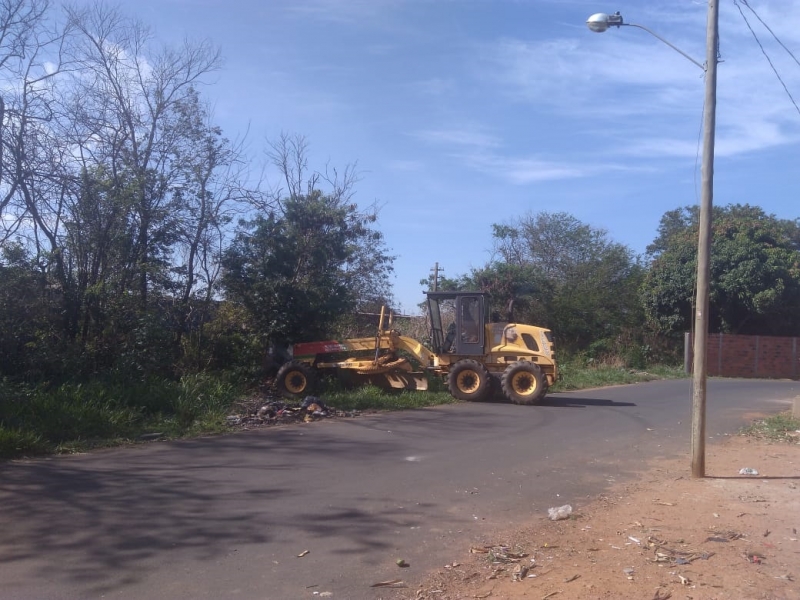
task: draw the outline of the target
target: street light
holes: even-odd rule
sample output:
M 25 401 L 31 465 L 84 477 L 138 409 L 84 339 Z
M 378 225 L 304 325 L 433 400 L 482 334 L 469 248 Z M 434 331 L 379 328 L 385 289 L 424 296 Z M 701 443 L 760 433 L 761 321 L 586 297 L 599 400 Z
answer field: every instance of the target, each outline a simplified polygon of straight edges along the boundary
M 719 6 L 718 0 L 709 0 L 708 5 L 706 44 L 706 62 L 704 66 L 663 38 L 644 26 L 624 22 L 619 12 L 613 14 L 597 13 L 587 19 L 587 25 L 593 32 L 602 33 L 612 27 L 631 26 L 643 29 L 704 70 L 706 74 L 704 113 L 703 155 L 701 173 L 701 192 L 697 268 L 697 284 L 695 309 L 693 353 L 692 420 L 691 451 L 692 455 L 692 476 L 698 478 L 705 477 L 705 431 L 708 323 L 711 223 L 713 197 L 713 184 L 716 102 L 718 34 Z
M 589 29 L 595 32 L 600 33 L 607 31 L 609 27 L 614 27 L 627 26 L 639 28 L 647 32 L 679 53 L 697 66 L 705 71 L 705 67 L 700 63 L 671 43 L 645 26 L 632 23 L 625 23 L 618 11 L 612 15 L 601 13 L 592 14 L 587 21 L 587 25 Z

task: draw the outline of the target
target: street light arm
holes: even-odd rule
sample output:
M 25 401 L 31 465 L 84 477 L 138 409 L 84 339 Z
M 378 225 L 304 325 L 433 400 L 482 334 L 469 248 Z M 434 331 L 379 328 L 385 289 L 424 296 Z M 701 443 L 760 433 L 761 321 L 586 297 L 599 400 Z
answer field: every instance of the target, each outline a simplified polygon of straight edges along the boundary
M 677 52 L 686 58 L 705 72 L 707 67 L 697 61 L 670 42 L 645 26 L 632 23 L 626 23 L 618 10 L 615 14 L 597 13 L 590 16 L 586 23 L 590 30 L 597 33 L 602 33 L 606 31 L 611 27 L 631 26 L 639 28 L 645 31 Z
M 706 71 L 706 67 L 700 63 L 671 43 L 645 26 L 631 23 L 621 23 L 618 25 L 637 27 L 647 32 L 680 54 L 699 67 L 704 71 Z

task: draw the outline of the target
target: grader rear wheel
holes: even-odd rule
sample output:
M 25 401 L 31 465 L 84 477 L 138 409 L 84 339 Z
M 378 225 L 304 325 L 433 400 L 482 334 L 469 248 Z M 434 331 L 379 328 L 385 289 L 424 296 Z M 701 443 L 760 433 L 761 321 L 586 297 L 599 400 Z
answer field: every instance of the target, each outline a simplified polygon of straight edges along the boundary
M 279 369 L 276 380 L 277 387 L 281 395 L 293 398 L 299 398 L 311 394 L 316 383 L 316 377 L 313 369 L 305 363 L 294 361 L 285 364 Z
M 544 396 L 547 389 L 542 371 L 537 364 L 525 361 L 517 361 L 507 367 L 502 378 L 502 386 L 504 394 L 512 403 L 530 405 L 539 402 Z
M 448 388 L 452 396 L 460 400 L 473 401 L 480 401 L 485 400 L 489 393 L 490 389 L 490 375 L 486 368 L 480 363 L 474 360 L 466 359 L 458 362 L 453 366 L 448 375 Z

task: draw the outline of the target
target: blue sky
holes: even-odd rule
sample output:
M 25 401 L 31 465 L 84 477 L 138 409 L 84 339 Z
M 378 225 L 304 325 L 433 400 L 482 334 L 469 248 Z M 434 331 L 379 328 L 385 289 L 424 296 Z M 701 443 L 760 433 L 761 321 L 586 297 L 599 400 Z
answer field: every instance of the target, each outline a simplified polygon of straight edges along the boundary
M 377 202 L 381 207 L 379 226 L 395 259 L 394 293 L 402 308 L 410 312 L 423 297 L 420 281 L 438 261 L 450 278 L 486 264 L 491 258 L 491 226 L 531 212 L 564 210 L 641 254 L 655 237 L 660 217 L 669 210 L 699 202 L 700 138 L 704 91 L 703 71 L 645 32 L 632 27 L 595 34 L 584 25 L 591 13 L 620 11 L 626 21 L 647 26 L 699 61 L 704 63 L 707 2 L 699 0 L 619 0 L 611 4 L 573 0 L 139 0 L 123 4 L 124 11 L 150 24 L 161 41 L 208 37 L 220 46 L 226 63 L 202 91 L 214 106 L 216 121 L 232 139 L 246 132 L 254 159 L 261 161 L 265 138 L 276 138 L 282 131 L 307 137 L 313 169 L 356 163 L 361 176 L 354 199 L 364 206 Z M 719 67 L 715 191 L 715 204 L 752 203 L 782 218 L 799 218 L 797 191 L 800 115 L 748 30 L 733 0 L 722 0 L 720 22 L 722 62 Z M 749 0 L 751 6 L 795 56 L 800 57 L 800 0 Z M 738 0 L 788 90 L 800 103 L 800 66 Z M 281 183 L 273 172 L 269 182 Z

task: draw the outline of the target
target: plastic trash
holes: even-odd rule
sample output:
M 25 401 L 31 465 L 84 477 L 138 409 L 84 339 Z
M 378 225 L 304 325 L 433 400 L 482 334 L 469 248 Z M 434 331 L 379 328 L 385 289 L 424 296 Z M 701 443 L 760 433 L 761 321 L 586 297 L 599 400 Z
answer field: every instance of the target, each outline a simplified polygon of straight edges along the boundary
M 567 504 L 559 507 L 553 507 L 548 509 L 548 513 L 550 520 L 556 521 L 566 519 L 572 514 L 572 509 L 571 505 Z
M 741 475 L 745 475 L 756 476 L 759 474 L 757 470 L 753 468 L 747 467 L 740 469 L 739 474 Z

